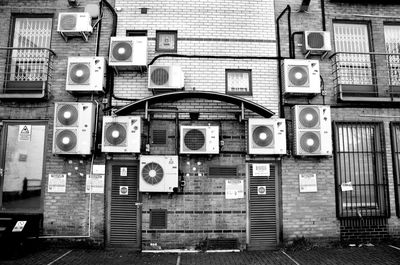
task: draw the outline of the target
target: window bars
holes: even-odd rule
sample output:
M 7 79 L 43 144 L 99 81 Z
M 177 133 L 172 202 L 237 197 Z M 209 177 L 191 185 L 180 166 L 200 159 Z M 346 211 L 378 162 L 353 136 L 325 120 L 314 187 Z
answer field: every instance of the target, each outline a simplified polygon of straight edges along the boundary
M 335 144 L 336 187 L 337 214 L 339 218 L 352 217 L 364 218 L 367 217 L 389 217 L 388 187 L 385 152 L 383 134 L 383 124 L 379 123 L 351 122 L 334 122 Z

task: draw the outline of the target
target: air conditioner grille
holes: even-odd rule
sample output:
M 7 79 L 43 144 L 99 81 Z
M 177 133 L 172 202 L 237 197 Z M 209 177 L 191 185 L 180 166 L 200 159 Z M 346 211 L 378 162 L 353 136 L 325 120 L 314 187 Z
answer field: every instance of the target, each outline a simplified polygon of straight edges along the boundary
M 147 163 L 142 169 L 142 176 L 143 178 L 148 184 L 155 185 L 161 182 L 164 176 L 164 171 L 162 167 L 157 163 L 153 162 L 149 163 Z
M 197 129 L 191 129 L 185 133 L 184 138 L 184 143 L 187 148 L 191 150 L 198 150 L 202 148 L 204 146 L 205 142 L 205 136 L 203 132 L 201 130 Z
M 126 132 L 127 128 L 126 124 L 122 125 L 121 124 L 116 122 L 111 122 L 113 123 L 106 123 L 105 128 L 106 128 L 105 133 L 106 144 L 115 145 L 120 145 L 126 143 Z
M 253 130 L 252 137 L 255 144 L 261 147 L 266 147 L 271 145 L 272 142 L 273 144 L 274 136 L 273 129 L 267 126 L 258 126 Z
M 75 105 L 66 104 L 59 108 L 57 112 L 57 119 L 59 122 L 61 124 L 65 126 L 70 126 L 76 123 L 78 119 L 78 111 Z
M 169 79 L 169 74 L 167 70 L 168 69 L 160 68 L 155 68 L 151 73 L 151 80 L 155 85 L 159 85 L 159 86 L 163 85 L 167 83 Z
M 132 44 L 131 42 L 123 41 L 113 42 L 112 54 L 114 59 L 118 61 L 125 61 L 130 60 L 130 59 L 132 56 Z
M 304 65 L 305 66 L 301 65 L 297 66 L 292 66 L 289 71 L 288 75 L 290 83 L 289 85 L 292 86 L 307 86 L 309 82 L 309 74 L 308 67 Z
M 70 77 L 71 81 L 78 84 L 89 84 L 90 72 L 90 64 L 88 63 L 78 63 L 74 64 L 75 63 L 71 64 Z
M 68 130 L 61 130 L 56 133 L 56 139 L 55 139 L 57 147 L 61 150 L 65 152 L 72 151 L 70 150 L 74 149 L 77 143 L 76 131 Z
M 312 32 L 308 34 L 307 38 L 307 42 L 309 47 L 315 49 L 319 49 L 323 48 L 325 44 L 324 40 L 324 36 L 320 33 L 316 32 Z
M 299 118 L 300 124 L 306 128 L 315 128 L 319 123 L 319 114 L 315 108 L 310 107 L 306 107 L 302 109 L 299 114 Z
M 306 132 L 302 134 L 300 138 L 300 146 L 302 150 L 308 153 L 313 153 L 319 150 L 320 148 L 320 137 L 319 133 L 315 132 Z
M 63 15 L 61 18 L 60 27 L 61 25 L 62 30 L 74 30 L 76 28 L 77 20 L 76 15 L 70 14 L 71 15 L 66 14 L 68 15 Z

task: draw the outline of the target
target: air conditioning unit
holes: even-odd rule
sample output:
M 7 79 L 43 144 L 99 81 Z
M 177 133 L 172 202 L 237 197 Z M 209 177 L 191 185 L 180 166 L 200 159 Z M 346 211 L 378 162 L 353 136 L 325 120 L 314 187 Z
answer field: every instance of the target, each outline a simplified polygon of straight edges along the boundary
M 290 94 L 298 95 L 317 94 L 321 92 L 320 83 L 320 74 L 319 61 L 317 60 L 290 59 L 285 59 L 283 65 L 283 87 L 283 91 L 285 95 Z
M 219 154 L 219 126 L 186 126 L 182 125 L 180 128 L 180 154 Z
M 305 54 L 322 54 L 332 50 L 331 43 L 330 32 L 326 31 L 304 31 L 303 38 L 303 43 L 302 47 L 304 55 Z
M 248 154 L 286 154 L 286 126 L 285 119 L 249 119 L 248 124 Z
M 66 85 L 66 91 L 71 92 L 104 92 L 105 84 L 106 65 L 106 61 L 104 57 L 69 57 L 68 60 L 67 74 Z
M 173 192 L 173 189 L 178 187 L 178 156 L 170 156 L 148 155 L 142 155 L 140 158 L 140 169 L 139 192 Z
M 135 69 L 139 67 L 147 67 L 147 36 L 136 36 L 134 37 L 111 37 L 110 43 L 109 60 L 109 65 L 121 70 L 130 70 Z
M 102 137 L 102 152 L 132 153 L 139 153 L 141 145 L 141 120 L 140 116 L 103 116 Z
M 180 66 L 172 65 L 166 66 L 154 65 L 150 65 L 148 73 L 148 87 L 151 91 L 152 89 L 161 90 L 176 90 L 184 88 L 184 74 Z
M 294 155 L 305 156 L 324 156 L 332 154 L 332 136 L 330 107 L 323 105 L 297 105 L 293 107 L 294 127 Z
M 80 36 L 84 38 L 85 41 L 88 41 L 88 36 L 93 30 L 91 23 L 92 19 L 91 15 L 87 12 L 71 12 L 67 13 L 59 13 L 57 30 L 62 36 L 66 41 L 70 37 Z
M 56 102 L 55 105 L 54 126 L 53 137 L 53 146 L 52 150 L 54 154 L 66 154 L 70 155 L 74 154 L 83 155 L 91 154 L 93 139 L 93 135 L 95 112 L 94 104 L 90 102 Z

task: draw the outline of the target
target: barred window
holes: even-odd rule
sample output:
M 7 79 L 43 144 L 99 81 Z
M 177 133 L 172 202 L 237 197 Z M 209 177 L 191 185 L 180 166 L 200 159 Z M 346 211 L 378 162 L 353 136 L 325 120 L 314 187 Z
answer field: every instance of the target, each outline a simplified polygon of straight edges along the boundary
M 393 164 L 394 186 L 395 184 L 395 194 L 396 212 L 398 217 L 400 217 L 400 122 L 391 123 L 392 148 Z
M 339 218 L 350 217 L 389 217 L 388 186 L 384 147 L 383 128 L 383 123 L 368 123 L 334 122 L 335 142 L 336 189 L 337 212 Z

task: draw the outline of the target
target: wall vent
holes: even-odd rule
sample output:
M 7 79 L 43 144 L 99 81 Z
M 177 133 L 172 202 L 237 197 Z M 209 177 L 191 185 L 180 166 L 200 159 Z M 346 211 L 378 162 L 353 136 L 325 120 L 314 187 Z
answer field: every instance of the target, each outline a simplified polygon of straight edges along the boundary
M 166 229 L 167 227 L 167 210 L 165 209 L 150 209 L 150 229 Z
M 214 166 L 209 166 L 208 171 L 208 176 L 214 178 L 222 178 L 226 177 L 227 178 L 237 177 L 238 172 L 237 171 L 237 167 L 235 166 L 224 166 L 212 165 Z

